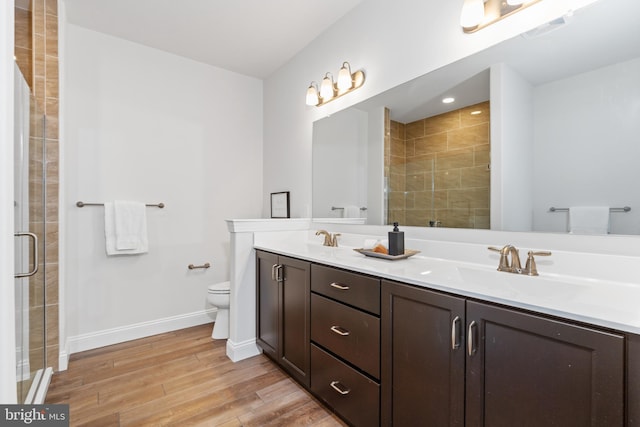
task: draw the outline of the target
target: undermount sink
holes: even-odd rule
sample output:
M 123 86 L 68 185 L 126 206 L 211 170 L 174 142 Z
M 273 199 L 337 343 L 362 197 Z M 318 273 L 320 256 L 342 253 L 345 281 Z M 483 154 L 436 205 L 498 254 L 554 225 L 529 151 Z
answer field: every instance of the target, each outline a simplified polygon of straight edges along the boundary
M 631 284 L 568 276 L 550 275 L 545 277 L 539 276 L 531 276 L 508 273 L 481 267 L 465 267 L 457 267 L 457 272 L 461 280 L 467 285 L 469 290 L 502 298 L 526 301 L 534 305 L 543 304 L 553 307 L 561 308 L 573 304 L 584 306 L 589 306 L 592 312 L 602 310 L 611 309 L 632 314 L 637 312 L 637 303 L 640 299 L 640 286 Z
M 471 267 L 458 267 L 457 271 L 461 279 L 472 287 L 487 292 L 494 290 L 499 290 L 500 295 L 508 297 L 531 296 L 547 299 L 568 298 L 581 293 L 588 289 L 589 285 L 569 282 L 564 280 L 550 279 L 538 276 L 531 276 L 502 272 L 495 270 Z

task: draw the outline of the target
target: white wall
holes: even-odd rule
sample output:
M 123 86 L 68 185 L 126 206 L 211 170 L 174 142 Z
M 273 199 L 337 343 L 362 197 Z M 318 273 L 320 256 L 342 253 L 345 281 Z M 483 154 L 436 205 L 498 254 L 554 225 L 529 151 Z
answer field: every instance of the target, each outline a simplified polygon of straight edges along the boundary
M 262 84 L 260 80 L 233 73 L 72 25 L 64 26 L 63 120 L 64 188 L 61 215 L 65 217 L 65 307 L 66 333 L 71 352 L 130 338 L 164 327 L 179 326 L 181 320 L 201 321 L 205 314 L 207 285 L 229 278 L 229 235 L 224 219 L 259 217 L 262 207 Z M 102 207 L 76 208 L 75 201 L 102 202 L 116 199 L 166 203 L 164 209 L 148 208 L 149 254 L 134 256 L 106 257 Z M 209 270 L 187 270 L 187 264 L 213 263 Z
M 312 208 L 312 218 L 346 217 L 346 211 L 342 209 L 333 211 L 331 207 L 366 206 L 367 202 L 367 160 L 368 156 L 367 133 L 368 117 L 367 113 L 354 109 L 350 109 L 333 115 L 330 120 L 320 120 L 313 124 L 313 136 L 314 140 L 323 142 L 313 146 L 313 157 L 322 167 L 313 167 L 312 178 L 315 204 Z M 335 155 L 340 152 L 340 156 Z
M 640 194 L 635 188 L 640 179 L 640 106 L 637 101 L 640 97 L 640 58 L 539 86 L 535 88 L 535 151 L 534 164 L 547 166 L 535 168 L 534 215 L 535 230 L 566 232 L 568 214 L 563 212 L 549 213 L 549 206 L 562 207 L 597 205 L 616 207 L 632 206 L 630 213 L 611 213 L 611 234 L 640 234 Z M 610 125 L 601 126 L 603 122 Z
M 574 0 L 560 0 L 538 3 L 500 22 L 473 34 L 464 34 L 458 24 L 463 0 L 418 2 L 414 0 L 366 0 L 309 45 L 288 63 L 265 81 L 264 179 L 263 214 L 269 216 L 269 192 L 291 191 L 292 217 L 303 217 L 309 215 L 311 203 L 311 158 L 312 122 L 409 80 L 490 46 L 559 16 L 566 12 Z M 363 87 L 322 107 L 309 107 L 305 105 L 305 94 L 310 81 L 318 81 L 328 70 L 335 74 L 344 60 L 351 62 L 352 70 L 364 68 L 367 77 Z
M 491 229 L 507 231 L 532 231 L 533 169 L 533 86 L 514 70 L 503 63 L 491 67 L 490 85 L 491 117 Z
M 0 277 L 0 403 L 7 404 L 13 404 L 17 402 L 16 387 L 15 326 L 15 305 L 13 272 L 14 268 L 14 248 L 13 187 L 14 183 L 13 172 L 13 142 L 14 62 L 13 58 L 14 46 L 14 0 L 2 1 L 0 8 L 0 142 L 0 210 Z

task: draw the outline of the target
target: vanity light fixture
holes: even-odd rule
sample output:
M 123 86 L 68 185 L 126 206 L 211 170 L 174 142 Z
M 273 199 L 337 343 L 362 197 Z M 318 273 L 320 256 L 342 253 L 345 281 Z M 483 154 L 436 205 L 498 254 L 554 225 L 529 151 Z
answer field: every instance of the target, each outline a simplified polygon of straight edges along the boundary
M 337 92 L 333 79 L 333 77 L 330 72 L 327 72 L 324 77 L 321 84 L 320 89 L 320 96 L 322 100 L 326 102 L 334 98 Z
M 319 89 L 316 82 L 312 82 L 307 90 L 306 100 L 306 104 L 310 106 L 320 106 L 354 90 L 362 86 L 364 82 L 364 72 L 361 70 L 352 73 L 348 62 L 344 62 L 338 74 L 337 82 L 334 82 L 332 73 L 327 72 L 322 80 Z
M 524 9 L 542 0 L 464 0 L 460 20 L 460 24 L 463 28 L 463 32 L 471 33 L 490 25 L 506 17 Z

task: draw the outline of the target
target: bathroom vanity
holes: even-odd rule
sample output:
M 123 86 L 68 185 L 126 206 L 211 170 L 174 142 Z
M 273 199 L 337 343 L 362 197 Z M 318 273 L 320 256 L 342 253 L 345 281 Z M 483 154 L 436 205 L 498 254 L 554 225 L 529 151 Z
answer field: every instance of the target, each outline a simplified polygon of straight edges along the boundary
M 385 425 L 437 425 L 494 426 L 499 425 L 640 426 L 640 338 L 637 325 L 615 327 L 614 321 L 587 321 L 580 313 L 562 315 L 556 300 L 581 300 L 584 307 L 594 302 L 566 292 L 564 283 L 557 284 L 559 293 L 528 301 L 508 287 L 508 283 L 545 286 L 545 278 L 523 278 L 473 266 L 460 268 L 465 263 L 419 256 L 407 260 L 393 261 L 366 258 L 349 248 L 325 248 L 318 244 L 257 243 L 257 339 L 260 349 L 350 424 L 358 426 Z M 503 289 L 496 294 L 485 285 L 487 278 Z M 480 286 L 464 285 L 475 278 Z M 459 271 L 472 271 L 461 279 Z M 551 308 L 541 306 L 546 298 Z

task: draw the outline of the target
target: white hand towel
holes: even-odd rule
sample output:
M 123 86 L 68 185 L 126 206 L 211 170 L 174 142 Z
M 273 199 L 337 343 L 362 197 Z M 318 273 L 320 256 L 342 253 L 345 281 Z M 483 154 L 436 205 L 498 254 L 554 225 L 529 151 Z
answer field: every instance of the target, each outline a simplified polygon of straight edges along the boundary
M 146 209 L 144 204 L 135 202 L 127 202 L 117 201 L 112 203 L 107 201 L 105 204 L 105 229 L 106 251 L 108 255 L 118 255 L 139 254 L 148 252 L 148 244 L 146 220 Z
M 571 207 L 569 210 L 569 232 L 572 234 L 609 234 L 610 208 L 605 206 L 584 206 L 582 207 Z
M 343 217 L 346 218 L 359 218 L 360 216 L 360 211 L 359 207 L 351 205 L 352 206 L 347 206 L 345 207 Z

